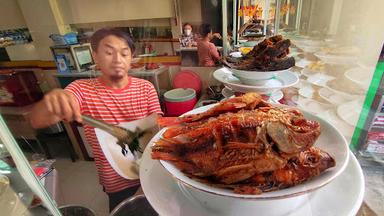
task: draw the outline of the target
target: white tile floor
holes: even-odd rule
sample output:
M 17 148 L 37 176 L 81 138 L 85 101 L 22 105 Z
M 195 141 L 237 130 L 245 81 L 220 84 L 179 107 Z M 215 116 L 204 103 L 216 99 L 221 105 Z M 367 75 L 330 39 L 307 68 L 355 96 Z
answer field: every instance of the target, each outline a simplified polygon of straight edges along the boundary
M 78 160 L 73 163 L 70 159 L 66 158 L 56 158 L 55 167 L 58 171 L 59 177 L 59 189 L 61 194 L 59 206 L 64 205 L 71 204 L 75 204 L 87 207 L 91 209 L 95 212 L 97 216 L 104 216 L 108 215 L 108 198 L 106 194 L 102 191 L 102 187 L 99 185 L 98 176 L 95 165 L 93 161 L 82 161 Z

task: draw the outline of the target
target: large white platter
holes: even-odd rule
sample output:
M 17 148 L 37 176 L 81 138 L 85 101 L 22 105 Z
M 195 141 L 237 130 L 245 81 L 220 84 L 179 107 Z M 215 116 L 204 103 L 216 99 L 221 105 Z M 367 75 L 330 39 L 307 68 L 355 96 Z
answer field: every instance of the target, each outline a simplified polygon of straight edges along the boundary
M 343 135 L 339 131 L 339 130 L 325 120 L 308 112 L 302 111 L 307 119 L 318 121 L 321 125 L 321 134 L 315 143 L 314 146 L 318 147 L 327 152 L 336 160 L 336 166 L 327 170 L 320 175 L 310 180 L 296 186 L 288 188 L 261 194 L 259 195 L 247 195 L 237 194 L 230 190 L 211 186 L 192 179 L 187 176 L 172 164 L 166 161 L 160 161 L 164 167 L 174 178 L 195 189 L 209 193 L 227 197 L 243 198 L 250 199 L 278 199 L 295 196 L 318 189 L 330 182 L 340 174 L 345 169 L 348 159 L 348 144 Z M 195 109 L 185 114 L 193 114 L 203 112 L 216 105 L 211 105 Z M 151 146 L 161 138 L 162 134 L 165 130 L 162 130 L 147 144 Z
M 337 178 L 327 185 L 313 192 L 302 195 L 300 206 L 296 207 L 289 206 L 290 202 L 279 202 L 275 200 L 256 201 L 256 205 L 275 206 L 267 211 L 264 209 L 257 211 L 257 215 L 262 216 L 273 216 L 271 213 L 273 209 L 286 208 L 292 208 L 288 213 L 280 214 L 286 216 L 341 216 L 354 216 L 357 212 L 362 202 L 364 194 L 364 177 L 360 165 L 352 153 L 350 153 L 350 159 L 345 170 Z M 155 210 L 162 216 L 210 216 L 239 216 L 237 215 L 248 216 L 255 215 L 255 211 L 250 211 L 247 209 L 242 208 L 241 202 L 245 200 L 239 200 L 231 205 L 232 210 L 225 213 L 221 212 L 216 212 L 204 206 L 204 203 L 199 202 L 186 191 L 184 186 L 176 181 L 162 166 L 157 160 L 152 160 L 150 155 L 151 149 L 149 144 L 144 153 L 140 169 L 140 178 L 142 187 L 147 199 Z M 213 197 L 212 201 L 215 201 Z M 279 216 L 279 214 L 274 215 Z

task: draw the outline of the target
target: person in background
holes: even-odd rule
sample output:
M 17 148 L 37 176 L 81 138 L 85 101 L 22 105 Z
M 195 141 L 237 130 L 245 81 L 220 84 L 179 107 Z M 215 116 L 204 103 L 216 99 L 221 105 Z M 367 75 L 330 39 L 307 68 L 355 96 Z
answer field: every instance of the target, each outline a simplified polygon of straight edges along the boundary
M 211 67 L 215 66 L 217 62 L 221 61 L 221 58 L 216 46 L 210 41 L 215 37 L 221 38 L 220 34 L 217 33 L 213 34 L 211 25 L 207 24 L 202 24 L 200 30 L 200 34 L 201 32 L 202 39 L 198 41 L 197 45 L 199 62 L 199 66 Z
M 186 22 L 183 26 L 183 33 L 180 38 L 179 40 L 182 47 L 196 47 L 197 45 L 196 38 L 193 33 L 192 31 L 193 29 L 191 24 L 187 23 Z
M 132 55 L 135 50 L 134 43 L 128 34 L 116 28 L 104 28 L 95 32 L 91 38 L 92 54 L 98 68 L 101 72 L 100 76 L 96 78 L 75 80 L 64 89 L 55 89 L 46 94 L 43 99 L 35 105 L 29 115 L 31 125 L 35 128 L 43 128 L 56 123 L 62 120 L 82 122 L 81 114 L 87 115 L 114 125 L 143 118 L 153 113 L 162 114 L 157 93 L 153 86 L 149 81 L 129 76 L 128 71 L 131 66 Z M 99 181 L 109 198 L 109 205 L 110 211 L 125 199 L 133 195 L 138 189 L 140 185 L 139 179 L 135 180 L 129 180 L 122 177 L 114 170 L 104 154 L 97 139 L 94 128 L 88 125 L 84 125 L 85 136 L 93 151 L 95 162 L 99 176 Z

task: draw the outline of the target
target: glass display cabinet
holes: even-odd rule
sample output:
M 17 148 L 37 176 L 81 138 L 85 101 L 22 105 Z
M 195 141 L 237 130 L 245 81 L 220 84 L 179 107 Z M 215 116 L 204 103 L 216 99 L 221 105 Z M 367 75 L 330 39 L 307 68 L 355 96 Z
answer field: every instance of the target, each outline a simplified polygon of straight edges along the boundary
M 233 34 L 238 37 L 233 46 L 228 49 L 233 52 L 241 52 L 243 56 L 262 40 L 274 35 L 281 35 L 291 41 L 289 56 L 295 58 L 295 66 L 288 70 L 295 73 L 299 80 L 293 87 L 279 89 L 284 96 L 277 102 L 297 107 L 309 112 L 329 122 L 338 129 L 348 142 L 350 149 L 359 160 L 365 174 L 366 186 L 365 198 L 363 207 L 371 208 L 376 212 L 384 212 L 382 207 L 377 204 L 377 200 L 382 200 L 384 191 L 377 188 L 383 188 L 384 183 L 380 176 L 384 175 L 383 170 L 384 141 L 383 128 L 383 83 L 382 79 L 383 71 L 382 51 L 384 34 L 381 30 L 384 25 L 379 22 L 382 12 L 378 9 L 384 7 L 384 2 L 377 0 L 363 3 L 355 0 L 347 0 L 343 1 L 331 0 L 320 1 L 284 0 L 256 1 L 239 0 L 230 5 L 237 10 L 237 18 L 232 21 L 234 27 Z M 377 198 L 373 196 L 379 194 Z

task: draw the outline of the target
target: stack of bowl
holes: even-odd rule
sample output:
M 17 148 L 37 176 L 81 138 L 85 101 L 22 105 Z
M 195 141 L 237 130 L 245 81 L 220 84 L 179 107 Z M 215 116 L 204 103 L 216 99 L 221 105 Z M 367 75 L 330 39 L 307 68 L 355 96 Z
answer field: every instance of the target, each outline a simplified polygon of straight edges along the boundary
M 168 117 L 169 116 L 178 116 L 193 109 L 197 101 L 196 95 L 196 91 L 194 89 L 190 88 L 177 88 L 172 90 L 165 92 L 164 94 L 165 104 Z
M 232 72 L 233 76 L 237 77 L 243 84 L 248 85 L 255 86 L 259 86 L 263 85 L 270 80 L 274 78 L 277 74 L 287 70 L 271 71 L 256 71 L 239 70 L 230 68 L 228 69 Z

